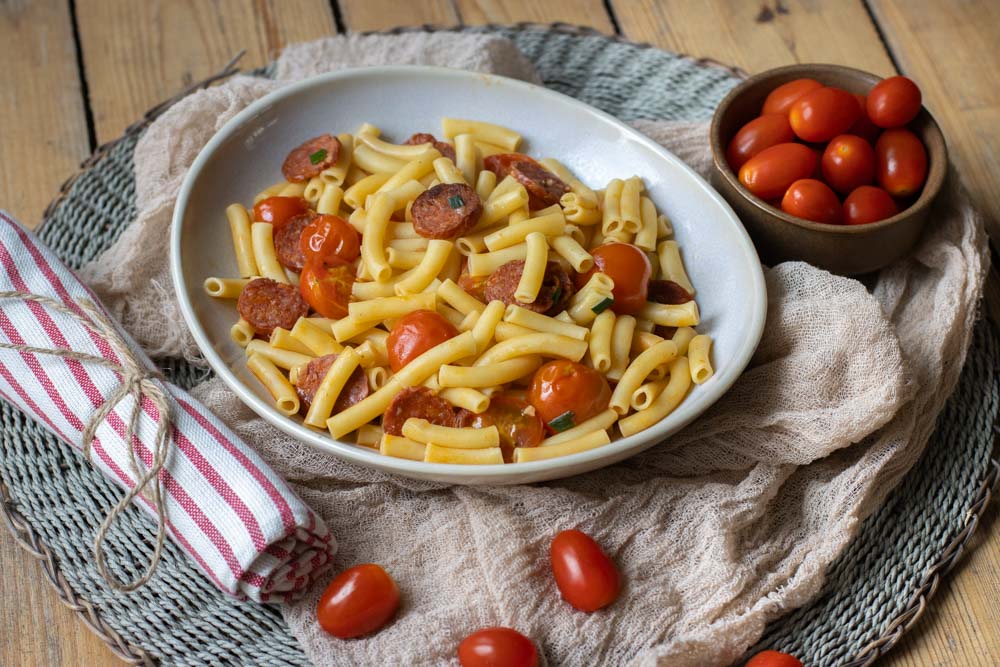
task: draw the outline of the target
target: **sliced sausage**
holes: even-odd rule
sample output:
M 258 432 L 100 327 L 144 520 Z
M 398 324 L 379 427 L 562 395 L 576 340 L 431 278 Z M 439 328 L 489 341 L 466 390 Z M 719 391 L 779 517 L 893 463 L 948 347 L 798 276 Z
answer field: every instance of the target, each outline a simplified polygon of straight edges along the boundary
M 459 277 L 458 284 L 464 291 L 478 300 L 484 303 L 488 303 L 485 293 L 485 287 L 488 277 L 486 276 L 472 276 L 466 272 L 462 272 Z
M 301 246 L 301 238 L 302 232 L 311 221 L 314 215 L 308 212 L 294 216 L 283 225 L 274 230 L 274 243 L 277 259 L 283 266 L 294 271 L 299 272 L 304 268 L 306 259 Z
M 395 396 L 382 417 L 382 427 L 384 432 L 393 435 L 402 435 L 402 428 L 407 418 L 420 418 L 441 426 L 455 427 L 457 423 L 456 411 L 447 401 L 435 395 L 427 387 L 407 387 Z
M 416 232 L 423 237 L 433 239 L 452 239 L 463 235 L 470 231 L 478 222 L 483 209 L 479 196 L 470 186 L 458 183 L 436 185 L 420 194 L 414 201 L 411 208 L 412 223 Z
M 561 197 L 571 189 L 567 184 L 532 158 L 525 155 L 514 153 L 490 155 L 484 159 L 484 168 L 497 174 L 498 181 L 509 175 L 524 186 L 529 196 L 529 209 L 538 210 L 558 203 Z
M 450 144 L 437 140 L 434 135 L 427 133 L 418 133 L 413 135 L 404 143 L 407 145 L 417 145 L 429 143 L 433 144 L 436 149 L 440 152 L 442 156 L 447 157 L 455 163 L 456 157 L 456 153 L 454 147 Z
M 299 289 L 292 285 L 280 283 L 268 278 L 257 278 L 246 285 L 241 292 L 237 302 L 237 309 L 243 319 L 249 323 L 258 335 L 269 336 L 276 327 L 291 329 L 299 318 L 308 315 L 308 306 L 300 294 Z
M 291 151 L 286 158 L 282 166 L 282 173 L 289 182 L 301 182 L 306 181 L 315 176 L 325 169 L 335 164 L 339 156 L 341 145 L 337 138 L 329 134 L 324 134 L 306 141 Z
M 686 289 L 677 283 L 670 280 L 657 279 L 649 281 L 648 286 L 647 301 L 656 303 L 672 305 L 680 305 L 693 300 L 693 295 L 689 293 Z
M 299 373 L 296 388 L 300 401 L 302 414 L 307 413 L 323 380 L 336 358 L 337 354 L 329 354 L 311 360 Z M 362 368 L 358 367 L 353 372 L 333 405 L 332 414 L 336 414 L 348 408 L 366 398 L 370 392 L 367 378 Z
M 509 305 L 517 305 L 534 312 L 555 315 L 564 310 L 573 292 L 573 283 L 565 269 L 556 261 L 548 261 L 542 284 L 535 301 L 529 304 L 516 300 L 515 293 L 526 263 L 522 260 L 516 260 L 504 264 L 487 278 L 484 293 L 486 302 L 497 300 Z

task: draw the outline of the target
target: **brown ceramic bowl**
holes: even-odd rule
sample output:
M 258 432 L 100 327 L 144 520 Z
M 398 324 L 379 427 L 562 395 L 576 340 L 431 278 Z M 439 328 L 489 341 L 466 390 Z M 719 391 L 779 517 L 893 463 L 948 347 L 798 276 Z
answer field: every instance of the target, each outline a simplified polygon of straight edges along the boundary
M 947 151 L 943 134 L 925 107 L 908 127 L 923 140 L 928 154 L 928 176 L 921 193 L 909 206 L 891 218 L 863 225 L 832 225 L 814 222 L 792 216 L 753 195 L 741 185 L 726 159 L 725 154 L 729 141 L 742 126 L 759 115 L 764 99 L 775 88 L 794 79 L 809 77 L 827 85 L 841 88 L 853 93 L 867 94 L 881 77 L 851 68 L 827 64 L 802 64 L 773 69 L 751 77 L 732 90 L 716 109 L 710 129 L 710 140 L 714 163 L 711 182 L 738 214 L 752 238 L 763 261 L 769 265 L 788 260 L 802 260 L 838 274 L 855 275 L 877 270 L 905 255 L 916 243 L 928 219 L 931 204 L 941 189 L 947 170 Z

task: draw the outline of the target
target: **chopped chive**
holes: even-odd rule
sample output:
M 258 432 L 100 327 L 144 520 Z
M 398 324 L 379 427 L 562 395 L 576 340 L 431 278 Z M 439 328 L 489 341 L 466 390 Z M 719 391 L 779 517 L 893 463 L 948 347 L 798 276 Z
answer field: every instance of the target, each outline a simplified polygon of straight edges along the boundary
M 449 206 L 453 209 L 458 209 L 465 205 L 464 199 L 458 195 L 450 196 L 448 199 Z
M 562 289 L 561 285 L 556 287 L 555 291 L 553 293 L 552 299 L 554 304 L 559 304 L 562 296 Z
M 550 421 L 548 424 L 550 428 L 557 432 L 563 432 L 575 426 L 575 416 L 573 411 L 567 411 Z
M 317 165 L 327 158 L 328 153 L 326 149 L 320 149 L 308 156 L 312 165 Z
M 599 314 L 605 310 L 609 307 L 614 303 L 614 299 L 611 297 L 607 297 L 592 307 L 592 313 Z

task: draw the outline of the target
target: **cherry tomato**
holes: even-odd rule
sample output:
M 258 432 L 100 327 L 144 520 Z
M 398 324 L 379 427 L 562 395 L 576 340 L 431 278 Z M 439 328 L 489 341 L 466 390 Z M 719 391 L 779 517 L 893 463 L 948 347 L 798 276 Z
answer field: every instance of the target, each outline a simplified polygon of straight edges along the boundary
M 812 79 L 804 78 L 794 80 L 781 85 L 769 93 L 765 100 L 761 111 L 761 115 L 776 113 L 786 114 L 794 102 L 808 92 L 824 87 L 821 83 Z
M 563 598 L 573 606 L 581 611 L 592 612 L 607 606 L 614 602 L 620 593 L 621 581 L 617 567 L 592 538 L 579 530 L 565 530 L 556 535 L 550 546 L 550 558 L 554 577 Z
M 914 82 L 905 76 L 894 76 L 885 79 L 876 84 L 869 93 L 867 99 L 867 114 L 874 124 L 882 128 L 895 128 L 904 126 L 915 118 L 921 109 L 922 96 L 920 90 Z
M 817 165 L 817 154 L 806 145 L 795 143 L 784 143 L 767 148 L 748 160 L 739 170 L 739 180 L 751 193 L 765 200 L 780 199 L 794 181 L 812 176 Z
M 786 192 L 781 203 L 781 209 L 791 215 L 808 220 L 830 224 L 839 224 L 842 220 L 842 208 L 836 194 L 823 182 L 813 179 L 802 179 L 793 183 Z
M 905 197 L 916 194 L 924 183 L 927 173 L 927 155 L 921 140 L 911 131 L 904 129 L 891 129 L 883 132 L 875 145 L 876 161 L 876 176 L 879 185 L 894 197 Z
M 544 364 L 535 372 L 528 390 L 528 399 L 543 422 L 553 431 L 561 431 L 581 423 L 607 409 L 611 396 L 611 390 L 603 374 L 576 362 L 560 359 Z
M 253 208 L 253 220 L 270 223 L 277 228 L 281 227 L 291 218 L 307 211 L 308 207 L 304 199 L 297 197 L 272 196 L 259 201 Z
M 317 312 L 324 317 L 339 319 L 345 317 L 348 312 L 347 305 L 350 301 L 354 279 L 355 269 L 349 265 L 328 267 L 318 262 L 311 262 L 306 264 L 300 275 L 300 292 L 305 301 Z
M 850 93 L 839 88 L 824 87 L 808 92 L 793 103 L 789 110 L 789 122 L 796 135 L 801 139 L 808 142 L 825 142 L 840 134 L 844 133 L 861 117 L 862 111 L 856 98 Z
M 323 630 L 341 639 L 353 638 L 371 633 L 381 628 L 393 617 L 399 606 L 400 594 L 396 583 L 383 568 L 375 564 L 363 564 L 345 570 L 330 583 L 322 595 L 317 608 L 318 621 Z
M 746 664 L 745 667 L 804 667 L 802 662 L 798 659 L 788 654 L 771 650 L 767 650 L 753 656 Z
M 351 225 L 339 217 L 332 215 L 319 215 L 304 228 L 300 239 L 301 249 L 308 262 L 315 261 L 330 265 L 347 264 L 357 259 L 360 254 L 360 241 L 358 233 Z
M 504 627 L 490 627 L 478 631 L 465 638 L 458 647 L 458 657 L 462 667 L 538 667 L 538 654 L 534 643 L 527 637 L 513 629 Z
M 462 411 L 461 426 L 465 427 L 484 428 L 494 425 L 498 428 L 502 453 L 506 462 L 513 461 L 513 450 L 518 447 L 536 447 L 545 437 L 545 425 L 529 402 L 523 397 L 511 392 L 492 395 L 488 409 L 479 415 L 468 411 Z
M 825 182 L 838 192 L 846 194 L 860 186 L 872 183 L 875 175 L 875 154 L 871 145 L 861 137 L 846 134 L 837 136 L 827 146 L 821 159 L 822 175 Z
M 397 372 L 414 359 L 435 346 L 458 335 L 456 327 L 438 313 L 430 310 L 418 310 L 405 315 L 399 319 L 386 339 L 390 366 L 394 372 Z
M 844 217 L 845 223 L 851 225 L 869 223 L 889 218 L 898 213 L 898 206 L 891 196 L 884 190 L 878 187 L 865 185 L 856 189 L 849 194 L 843 203 Z
M 612 310 L 619 315 L 636 313 L 646 304 L 648 284 L 651 274 L 651 264 L 645 253 L 639 248 L 630 244 L 618 242 L 610 242 L 602 245 L 591 251 L 594 261 L 594 268 L 583 274 L 576 274 L 575 281 L 578 289 L 583 287 L 593 274 L 598 271 L 606 274 L 614 281 Z
M 847 134 L 858 136 L 864 139 L 873 146 L 879 135 L 882 130 L 872 122 L 866 111 L 866 96 L 859 94 L 855 94 L 855 98 L 858 100 L 859 106 L 862 110 L 862 113 L 858 120 L 848 129 Z
M 788 121 L 787 114 L 769 114 L 758 117 L 744 125 L 734 136 L 730 142 L 726 154 L 728 163 L 733 170 L 738 170 L 746 161 L 766 148 L 781 143 L 794 142 L 795 136 Z

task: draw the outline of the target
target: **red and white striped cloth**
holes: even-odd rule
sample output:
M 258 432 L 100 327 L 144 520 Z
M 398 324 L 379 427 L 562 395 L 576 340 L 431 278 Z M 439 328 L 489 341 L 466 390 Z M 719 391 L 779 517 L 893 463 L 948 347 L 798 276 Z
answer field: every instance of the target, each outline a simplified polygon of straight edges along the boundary
M 186 392 L 169 383 L 161 382 L 171 404 L 173 427 L 169 455 L 160 476 L 165 494 L 167 533 L 220 589 L 238 598 L 266 602 L 292 599 L 330 566 L 335 543 L 321 518 L 302 502 L 274 471 L 220 420 Z M 0 348 L 0 394 L 66 442 L 79 449 L 87 420 L 121 386 L 121 375 L 96 363 Z M 55 255 L 8 214 L 0 210 L 0 291 L 20 291 L 53 297 L 84 317 L 78 302 L 88 300 L 101 307 L 96 297 Z M 73 350 L 121 363 L 113 345 L 71 316 L 43 304 L 8 298 L 0 301 L 0 342 L 44 348 Z M 128 395 L 116 405 L 98 427 L 92 443 L 92 463 L 124 489 L 135 485 L 125 433 L 136 400 Z M 159 414 L 152 400 L 140 400 L 142 411 L 133 440 L 139 460 L 150 467 Z M 155 367 L 124 331 L 121 339 L 142 363 Z M 134 501 L 155 518 L 154 504 L 140 496 Z

